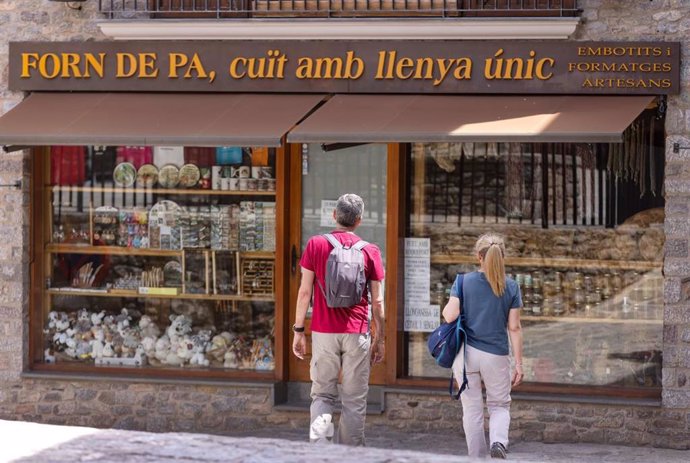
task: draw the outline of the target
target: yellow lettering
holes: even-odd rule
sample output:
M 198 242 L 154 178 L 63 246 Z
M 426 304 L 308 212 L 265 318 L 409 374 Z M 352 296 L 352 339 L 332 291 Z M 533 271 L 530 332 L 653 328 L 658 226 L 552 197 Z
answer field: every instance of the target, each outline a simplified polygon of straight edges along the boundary
M 103 78 L 104 76 L 105 53 L 102 52 L 98 54 L 98 57 L 91 53 L 86 53 L 85 56 L 86 63 L 84 69 L 84 78 L 91 78 L 91 69 L 98 77 Z
M 317 58 L 314 74 L 314 78 L 325 78 L 329 79 L 334 78 L 338 79 L 342 78 L 343 62 L 341 58 L 334 58 L 327 57 L 323 58 Z
M 137 70 L 137 63 L 135 55 L 131 53 L 117 53 L 116 58 L 116 78 L 128 78 L 134 76 Z
M 138 77 L 143 78 L 157 78 L 159 71 L 156 66 L 157 57 L 157 53 L 141 53 L 139 55 L 140 69 Z
M 238 71 L 238 67 L 240 64 L 246 68 L 247 62 L 247 58 L 243 57 L 237 57 L 231 61 L 229 69 L 229 73 L 231 77 L 235 79 L 239 79 L 243 78 L 246 74 L 246 69 L 241 72 Z
M 311 58 L 303 57 L 298 59 L 298 66 L 295 74 L 298 79 L 308 79 L 312 78 L 313 74 L 313 61 Z
M 178 72 L 179 68 L 185 66 L 189 63 L 189 59 L 187 55 L 180 53 L 169 53 L 169 71 L 168 78 L 179 78 Z
M 555 62 L 553 58 L 542 58 L 536 62 L 536 66 L 535 73 L 536 77 L 541 80 L 549 80 L 553 75 L 553 71 L 546 74 L 544 72 L 544 68 L 548 66 L 549 68 L 553 68 Z
M 60 59 L 56 54 L 52 53 L 44 54 L 39 61 L 39 71 L 42 77 L 48 79 L 52 79 L 56 77 L 60 74 Z
M 396 67 L 396 76 L 401 79 L 406 80 L 413 76 L 414 71 L 410 69 L 409 72 L 406 72 L 407 69 L 414 66 L 414 62 L 410 58 L 404 57 L 397 62 Z
M 488 80 L 501 79 L 503 60 L 500 56 L 505 52 L 502 48 L 495 53 L 494 58 L 488 58 L 485 60 L 485 64 L 484 77 Z M 496 59 L 496 64 L 492 65 L 495 57 Z
M 455 79 L 461 80 L 466 79 L 471 79 L 472 61 L 468 58 L 459 58 L 457 61 L 457 65 L 455 69 L 454 74 Z
M 39 53 L 22 53 L 22 71 L 20 77 L 23 78 L 27 78 L 31 77 L 30 69 L 37 69 L 39 58 Z

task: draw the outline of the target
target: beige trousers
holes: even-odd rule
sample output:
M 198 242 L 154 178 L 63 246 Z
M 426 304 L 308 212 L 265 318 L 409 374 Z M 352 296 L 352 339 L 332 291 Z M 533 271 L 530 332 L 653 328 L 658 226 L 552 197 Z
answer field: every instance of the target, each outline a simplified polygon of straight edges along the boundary
M 312 332 L 312 355 L 310 369 L 310 375 L 312 382 L 311 396 L 312 400 L 311 408 L 310 441 L 315 442 L 328 441 L 333 435 L 332 417 L 335 404 L 339 394 L 338 381 L 342 369 L 342 382 L 340 390 L 342 409 L 335 442 L 348 445 L 361 446 L 365 445 L 364 433 L 370 370 L 370 336 L 366 334 L 336 334 Z
M 490 443 L 500 442 L 507 447 L 510 421 L 511 385 L 510 357 L 488 353 L 466 345 L 467 352 L 465 366 L 468 379 L 468 388 L 462 393 L 461 398 L 463 413 L 463 426 L 470 457 L 484 457 L 487 453 L 487 444 L 485 439 L 484 422 L 484 403 L 481 384 L 483 380 L 486 391 L 486 403 L 489 413 L 489 427 Z M 452 366 L 456 378 L 462 378 L 462 360 L 463 350 L 461 350 Z

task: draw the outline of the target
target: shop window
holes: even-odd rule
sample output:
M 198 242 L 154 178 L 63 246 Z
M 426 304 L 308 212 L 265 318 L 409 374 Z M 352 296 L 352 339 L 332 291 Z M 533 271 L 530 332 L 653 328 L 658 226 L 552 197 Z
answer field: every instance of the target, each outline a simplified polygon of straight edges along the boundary
M 520 144 L 516 143 L 432 144 L 412 144 L 409 157 L 409 211 L 406 247 L 405 367 L 405 376 L 447 378 L 448 372 L 436 366 L 426 350 L 427 333 L 437 326 L 456 274 L 476 270 L 477 262 L 472 250 L 478 236 L 491 230 L 505 235 L 507 244 L 507 272 L 520 283 L 524 305 L 521 314 L 524 337 L 524 369 L 527 383 L 644 388 L 661 388 L 663 283 L 661 271 L 664 241 L 663 222 L 663 120 L 658 120 L 656 111 L 645 111 L 626 132 L 622 144 Z
M 41 328 L 42 339 L 33 339 L 35 365 L 56 364 L 50 367 L 87 368 L 196 369 L 222 371 L 274 371 L 276 180 L 276 150 L 259 147 L 233 147 L 53 146 L 35 156 L 36 198 L 40 198 L 34 213 L 34 247 L 42 250 L 34 281 L 41 296 L 33 298 L 33 314 Z

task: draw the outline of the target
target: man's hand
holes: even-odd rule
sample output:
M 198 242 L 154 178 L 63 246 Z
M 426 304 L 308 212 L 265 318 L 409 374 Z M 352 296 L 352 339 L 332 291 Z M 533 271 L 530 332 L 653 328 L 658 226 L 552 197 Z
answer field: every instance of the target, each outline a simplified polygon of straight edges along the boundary
M 293 354 L 301 360 L 304 360 L 306 353 L 306 337 L 304 332 L 295 332 L 293 342 Z
M 377 364 L 382 362 L 385 356 L 385 345 L 383 339 L 374 339 L 371 348 L 371 364 Z

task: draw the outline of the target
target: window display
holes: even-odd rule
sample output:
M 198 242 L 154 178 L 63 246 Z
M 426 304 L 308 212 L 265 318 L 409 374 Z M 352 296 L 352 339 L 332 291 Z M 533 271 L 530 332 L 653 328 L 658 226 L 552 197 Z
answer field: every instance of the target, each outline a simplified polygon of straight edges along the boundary
M 447 378 L 447 371 L 436 366 L 426 351 L 427 336 L 438 324 L 455 275 L 479 269 L 471 250 L 478 236 L 490 230 L 504 235 L 510 251 L 506 258 L 506 270 L 521 286 L 524 306 L 521 312 L 524 341 L 523 365 L 526 382 L 537 383 L 633 387 L 661 387 L 663 296 L 662 260 L 664 243 L 663 220 L 663 161 L 661 137 L 649 129 L 655 114 L 647 111 L 630 129 L 638 144 L 585 145 L 497 143 L 413 144 L 409 160 L 410 204 L 405 254 L 416 263 L 409 275 L 406 267 L 406 292 L 404 334 L 406 376 Z M 628 163 L 631 149 L 636 153 L 634 165 Z M 419 249 L 429 249 L 423 260 Z
M 275 149 L 231 147 L 210 148 L 129 146 L 125 147 L 51 147 L 43 169 L 50 174 L 45 190 L 42 276 L 46 282 L 40 304 L 43 322 L 42 363 L 112 366 L 163 367 L 256 370 L 274 370 L 276 180 Z

